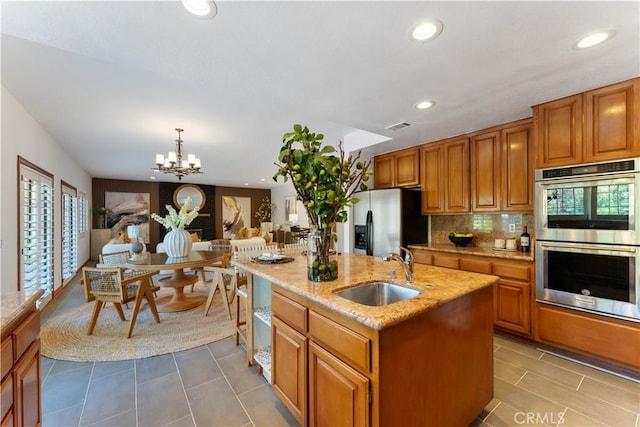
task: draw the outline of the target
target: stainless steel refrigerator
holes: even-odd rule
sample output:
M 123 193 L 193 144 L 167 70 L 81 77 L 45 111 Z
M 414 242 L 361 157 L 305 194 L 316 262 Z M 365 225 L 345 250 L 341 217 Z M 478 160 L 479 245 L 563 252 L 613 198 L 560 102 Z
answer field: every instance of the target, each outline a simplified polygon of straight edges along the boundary
M 426 243 L 428 239 L 428 217 L 421 215 L 421 191 L 412 189 L 383 189 L 379 190 L 371 190 L 355 194 L 360 200 L 354 206 L 354 235 L 352 251 L 356 253 L 378 256 L 385 256 L 391 252 L 399 253 L 399 247 L 417 243 Z

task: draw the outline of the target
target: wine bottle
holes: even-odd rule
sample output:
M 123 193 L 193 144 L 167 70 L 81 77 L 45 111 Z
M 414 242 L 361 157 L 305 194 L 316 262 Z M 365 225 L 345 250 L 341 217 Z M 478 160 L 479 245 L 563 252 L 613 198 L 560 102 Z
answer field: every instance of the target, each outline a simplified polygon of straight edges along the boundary
M 526 253 L 530 252 L 530 236 L 528 232 L 527 231 L 527 226 L 523 226 L 523 232 L 521 235 L 521 249 L 522 253 Z

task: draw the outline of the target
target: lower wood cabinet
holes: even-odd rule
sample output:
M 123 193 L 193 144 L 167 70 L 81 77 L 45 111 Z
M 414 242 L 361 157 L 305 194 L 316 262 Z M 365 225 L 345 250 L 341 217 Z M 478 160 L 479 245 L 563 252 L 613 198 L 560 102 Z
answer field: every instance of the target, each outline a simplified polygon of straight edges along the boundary
M 41 376 L 40 343 L 39 337 L 40 321 L 39 313 L 35 310 L 35 305 L 26 310 L 22 317 L 11 330 L 3 331 L 1 346 L 1 359 L 0 363 L 2 375 L 0 394 L 0 412 L 1 426 L 37 426 L 42 424 L 41 407 L 41 387 L 40 380 Z
M 41 424 L 41 400 L 40 379 L 41 375 L 40 352 L 40 342 L 39 339 L 34 342 L 16 365 L 14 371 L 15 400 L 14 403 L 16 426 L 35 426 Z
M 370 426 L 369 413 L 369 379 L 315 343 L 311 342 L 309 348 L 309 426 Z
M 307 389 L 306 385 L 307 369 L 307 338 L 276 317 L 272 315 L 272 387 L 275 393 L 301 424 L 306 426 L 307 416 Z
M 414 262 L 442 267 L 486 274 L 492 274 L 501 278 L 494 286 L 494 325 L 499 328 L 530 337 L 531 333 L 531 305 L 534 280 L 533 275 L 533 263 L 524 261 L 498 260 L 486 257 L 482 257 L 463 254 L 444 253 L 438 251 L 414 250 Z
M 281 288 L 272 286 L 272 384 L 274 392 L 303 426 L 350 426 L 469 425 L 493 398 L 493 364 L 492 287 L 486 287 L 381 330 L 374 330 L 354 320 Z M 416 357 L 425 357 L 425 363 L 415 364 Z

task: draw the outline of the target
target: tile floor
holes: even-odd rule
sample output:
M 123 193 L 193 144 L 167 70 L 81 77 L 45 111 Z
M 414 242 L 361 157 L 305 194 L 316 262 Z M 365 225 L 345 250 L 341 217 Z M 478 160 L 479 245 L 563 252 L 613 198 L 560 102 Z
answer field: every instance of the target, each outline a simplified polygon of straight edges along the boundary
M 276 399 L 269 386 L 256 370 L 245 365 L 245 349 L 234 345 L 232 337 L 191 350 L 144 359 L 115 362 L 80 363 L 54 360 L 46 358 L 42 359 L 43 426 L 238 426 L 297 426 L 296 422 Z M 553 355 L 497 336 L 494 341 L 495 360 L 494 377 L 494 398 L 472 425 L 477 426 L 516 426 L 545 425 L 557 427 L 571 426 L 584 427 L 593 426 L 640 427 L 640 384 Z M 81 287 L 69 285 L 63 294 L 46 307 L 42 314 L 43 321 L 59 312 L 84 303 Z

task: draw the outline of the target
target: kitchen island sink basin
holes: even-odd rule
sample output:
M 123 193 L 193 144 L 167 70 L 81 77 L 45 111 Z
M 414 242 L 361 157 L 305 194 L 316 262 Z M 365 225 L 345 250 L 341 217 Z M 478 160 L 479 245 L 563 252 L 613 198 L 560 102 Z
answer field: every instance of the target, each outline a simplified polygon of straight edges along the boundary
M 353 302 L 370 306 L 382 306 L 409 299 L 422 294 L 421 290 L 393 283 L 377 281 L 366 282 L 346 289 L 335 291 L 334 294 Z

